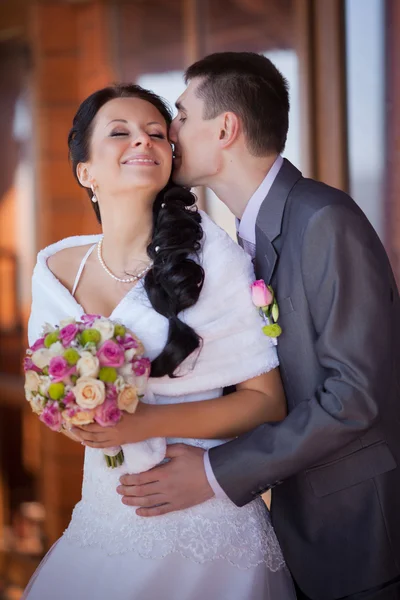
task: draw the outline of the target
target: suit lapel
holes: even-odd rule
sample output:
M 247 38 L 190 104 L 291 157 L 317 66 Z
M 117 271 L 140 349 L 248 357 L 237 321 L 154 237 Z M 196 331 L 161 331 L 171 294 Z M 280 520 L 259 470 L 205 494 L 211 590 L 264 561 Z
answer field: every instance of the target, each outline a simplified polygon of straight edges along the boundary
M 279 237 L 282 227 L 283 216 L 287 200 L 291 190 L 302 176 L 300 171 L 289 162 L 285 158 L 283 164 L 270 190 L 262 204 L 256 220 L 256 246 L 255 269 L 257 277 L 262 279 L 269 285 L 277 262 L 278 256 L 273 244 L 274 240 Z

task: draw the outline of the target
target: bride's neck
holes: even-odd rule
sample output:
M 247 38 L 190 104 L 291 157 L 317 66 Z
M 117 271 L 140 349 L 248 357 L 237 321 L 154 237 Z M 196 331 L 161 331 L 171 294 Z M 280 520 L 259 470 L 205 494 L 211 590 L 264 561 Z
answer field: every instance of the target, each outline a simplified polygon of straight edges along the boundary
M 103 242 L 102 246 L 103 258 L 108 266 L 113 270 L 124 272 L 129 271 L 136 261 L 143 262 L 149 260 L 147 254 L 146 249 L 151 239 L 153 224 L 153 219 L 152 206 L 144 208 L 130 206 L 129 211 L 112 209 L 108 211 L 102 209 L 102 216 Z

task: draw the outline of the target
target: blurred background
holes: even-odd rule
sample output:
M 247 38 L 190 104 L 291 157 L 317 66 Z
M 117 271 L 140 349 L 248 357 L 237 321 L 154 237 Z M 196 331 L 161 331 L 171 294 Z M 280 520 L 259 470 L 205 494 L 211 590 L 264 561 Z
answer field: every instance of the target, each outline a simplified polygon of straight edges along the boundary
M 46 429 L 30 412 L 24 399 L 20 362 L 26 343 L 26 324 L 30 306 L 30 279 L 37 251 L 52 242 L 66 236 L 98 231 L 87 196 L 75 183 L 67 159 L 67 134 L 77 105 L 91 92 L 113 81 L 135 81 L 174 102 L 184 88 L 182 73 L 189 64 L 208 53 L 227 50 L 260 52 L 271 58 L 290 82 L 291 110 L 289 137 L 285 155 L 308 175 L 350 192 L 367 215 L 387 248 L 396 276 L 400 277 L 400 35 L 400 0 L 129 0 L 99 1 L 73 0 L 0 0 L 0 438 L 0 600 L 18 598 L 41 557 L 67 526 L 73 505 L 79 499 L 82 473 L 82 447 Z M 233 219 L 209 190 L 197 190 L 200 204 L 233 236 Z

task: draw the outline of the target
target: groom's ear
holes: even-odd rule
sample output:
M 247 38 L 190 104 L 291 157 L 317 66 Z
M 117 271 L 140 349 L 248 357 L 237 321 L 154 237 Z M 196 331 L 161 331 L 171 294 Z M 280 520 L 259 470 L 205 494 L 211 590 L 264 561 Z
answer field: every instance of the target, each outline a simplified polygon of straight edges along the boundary
M 220 131 L 219 135 L 219 139 L 221 148 L 227 149 L 235 142 L 239 135 L 240 131 L 240 121 L 237 115 L 231 112 L 227 112 L 222 115 L 223 119 L 222 119 Z

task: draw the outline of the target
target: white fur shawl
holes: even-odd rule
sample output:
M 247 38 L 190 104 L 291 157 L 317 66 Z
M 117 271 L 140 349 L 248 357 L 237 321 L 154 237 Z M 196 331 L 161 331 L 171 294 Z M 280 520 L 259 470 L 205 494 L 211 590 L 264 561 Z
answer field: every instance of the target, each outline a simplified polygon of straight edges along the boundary
M 200 260 L 205 272 L 205 283 L 199 299 L 195 306 L 181 313 L 180 317 L 198 332 L 203 341 L 201 350 L 188 357 L 180 367 L 176 380 L 166 377 L 150 380 L 151 389 L 156 394 L 167 396 L 179 396 L 223 387 L 241 382 L 273 369 L 278 365 L 276 350 L 272 341 L 262 333 L 262 321 L 251 301 L 250 286 L 255 277 L 250 257 L 238 246 L 202 211 L 202 222 L 204 233 Z M 72 295 L 51 272 L 47 265 L 47 258 L 64 248 L 97 243 L 99 236 L 77 236 L 64 239 L 40 251 L 33 276 L 33 292 L 32 309 L 28 331 L 30 345 L 40 336 L 42 327 L 46 321 L 54 325 L 67 316 L 78 318 L 85 312 Z M 133 330 L 144 343 L 148 355 L 152 360 L 164 347 L 167 337 L 168 321 L 152 309 L 142 284 L 138 284 L 123 298 L 110 317 L 124 323 Z

